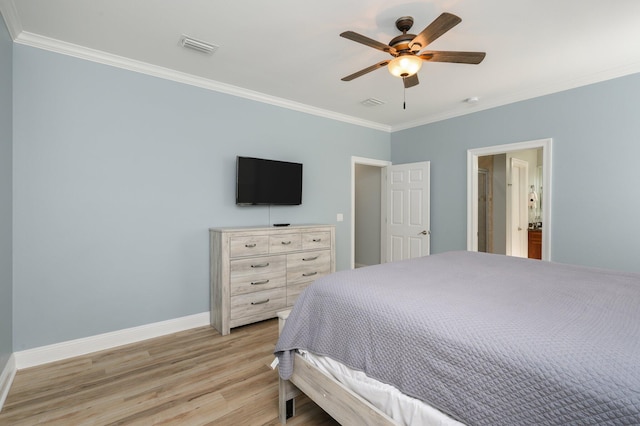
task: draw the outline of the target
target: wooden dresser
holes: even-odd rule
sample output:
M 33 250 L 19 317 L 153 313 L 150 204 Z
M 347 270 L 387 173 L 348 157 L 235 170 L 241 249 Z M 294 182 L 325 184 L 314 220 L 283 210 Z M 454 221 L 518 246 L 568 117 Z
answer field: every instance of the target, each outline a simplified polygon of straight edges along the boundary
M 335 227 L 331 225 L 297 225 L 284 227 L 211 228 L 210 233 L 210 303 L 211 325 L 223 335 L 229 334 L 231 328 L 267 319 L 277 317 L 277 312 L 292 306 L 302 290 L 317 278 L 335 271 Z

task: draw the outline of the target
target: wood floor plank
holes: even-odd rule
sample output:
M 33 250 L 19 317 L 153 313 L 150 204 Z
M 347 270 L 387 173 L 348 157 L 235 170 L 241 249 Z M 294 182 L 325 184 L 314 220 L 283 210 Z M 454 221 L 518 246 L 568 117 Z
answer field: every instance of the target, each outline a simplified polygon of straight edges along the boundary
M 222 336 L 210 327 L 202 327 L 99 352 L 18 371 L 0 416 L 0 425 L 154 425 L 278 425 L 278 373 L 269 368 L 279 328 L 275 319 L 234 329 L 228 336 Z M 298 398 L 295 417 L 286 423 L 291 425 L 336 426 L 336 422 L 309 399 L 303 396 Z

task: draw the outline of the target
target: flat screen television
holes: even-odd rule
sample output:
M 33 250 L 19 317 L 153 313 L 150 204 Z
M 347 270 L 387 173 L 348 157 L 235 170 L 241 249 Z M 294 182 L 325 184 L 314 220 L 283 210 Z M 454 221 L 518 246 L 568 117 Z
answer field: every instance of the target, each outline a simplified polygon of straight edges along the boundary
M 298 163 L 238 156 L 236 164 L 236 204 L 241 205 L 300 205 L 302 201 L 302 164 Z

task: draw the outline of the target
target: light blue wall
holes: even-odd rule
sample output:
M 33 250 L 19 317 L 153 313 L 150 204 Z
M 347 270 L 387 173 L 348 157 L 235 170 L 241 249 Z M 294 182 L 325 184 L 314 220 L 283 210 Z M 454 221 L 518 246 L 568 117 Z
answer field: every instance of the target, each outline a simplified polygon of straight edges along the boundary
M 468 149 L 553 137 L 552 235 L 551 240 L 552 260 L 562 262 L 640 272 L 640 219 L 640 166 L 640 111 L 636 98 L 640 91 L 640 73 L 620 78 L 394 133 L 391 137 L 392 162 L 400 163 L 431 160 L 431 197 L 432 253 L 466 248 L 466 157 Z
M 12 72 L 13 65 L 12 56 L 12 40 L 7 30 L 3 19 L 0 14 L 0 373 L 3 370 L 12 352 L 12 317 L 13 313 L 12 304 L 13 297 L 12 292 L 13 285 L 12 280 L 12 146 Z
M 14 300 L 14 350 L 20 350 L 208 311 L 209 307 L 208 266 L 208 227 L 262 225 L 270 223 L 334 223 L 339 212 L 348 220 L 337 224 L 337 268 L 349 268 L 350 167 L 352 155 L 389 160 L 389 133 L 327 119 L 23 46 L 14 46 Z M 249 155 L 304 163 L 303 206 L 285 207 L 236 207 L 235 202 L 235 155 Z
M 0 108 L 0 120 L 9 120 L 1 132 L 3 149 L 13 155 L 2 155 L 2 171 L 13 169 L 13 189 L 0 189 L 3 206 L 13 204 L 13 265 L 11 261 L 11 243 L 0 242 L 0 265 L 13 271 L 13 295 L 10 274 L 3 271 L 0 291 L 10 294 L 0 300 L 0 358 L 11 350 L 10 313 L 13 309 L 13 350 L 20 350 L 208 311 L 208 227 L 276 223 L 335 223 L 336 213 L 343 213 L 346 221 L 337 224 L 337 269 L 349 267 L 350 157 L 355 156 L 391 160 L 396 163 L 430 160 L 432 177 L 432 252 L 466 248 L 466 149 L 551 137 L 554 141 L 554 166 L 552 251 L 554 260 L 637 271 L 640 199 L 634 190 L 640 175 L 635 163 L 640 156 L 640 125 L 633 97 L 640 89 L 639 74 L 395 133 L 388 134 L 19 45 L 13 47 L 5 31 L 1 40 L 0 88 L 13 90 L 13 109 L 4 96 Z M 234 174 L 236 154 L 304 162 L 304 205 L 295 207 L 237 207 L 234 203 Z M 11 232 L 11 217 L 0 217 L 0 232 Z M 13 124 L 13 146 L 3 137 Z M 5 74 L 13 68 L 13 82 Z

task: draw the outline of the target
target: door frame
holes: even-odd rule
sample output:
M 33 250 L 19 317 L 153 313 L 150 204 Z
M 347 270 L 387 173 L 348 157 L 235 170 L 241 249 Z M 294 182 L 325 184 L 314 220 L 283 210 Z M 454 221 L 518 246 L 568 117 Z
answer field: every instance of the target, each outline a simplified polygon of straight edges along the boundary
M 380 167 L 381 169 L 392 164 L 391 161 L 374 159 L 355 156 L 351 156 L 351 205 L 350 238 L 350 269 L 355 269 L 355 185 L 355 170 L 356 164 Z M 386 241 L 386 229 L 382 220 L 380 225 L 381 241 Z M 385 200 L 385 192 L 383 188 L 381 191 L 381 205 L 384 206 Z M 384 244 L 381 244 L 381 250 L 385 251 Z
M 478 240 L 477 235 L 478 230 L 477 201 L 477 189 L 478 157 L 481 156 L 502 154 L 517 151 L 542 148 L 543 163 L 542 168 L 543 175 L 542 212 L 543 219 L 542 234 L 542 260 L 552 260 L 551 251 L 552 219 L 551 213 L 552 177 L 552 138 L 543 139 L 472 149 L 467 150 L 467 251 L 477 251 Z

